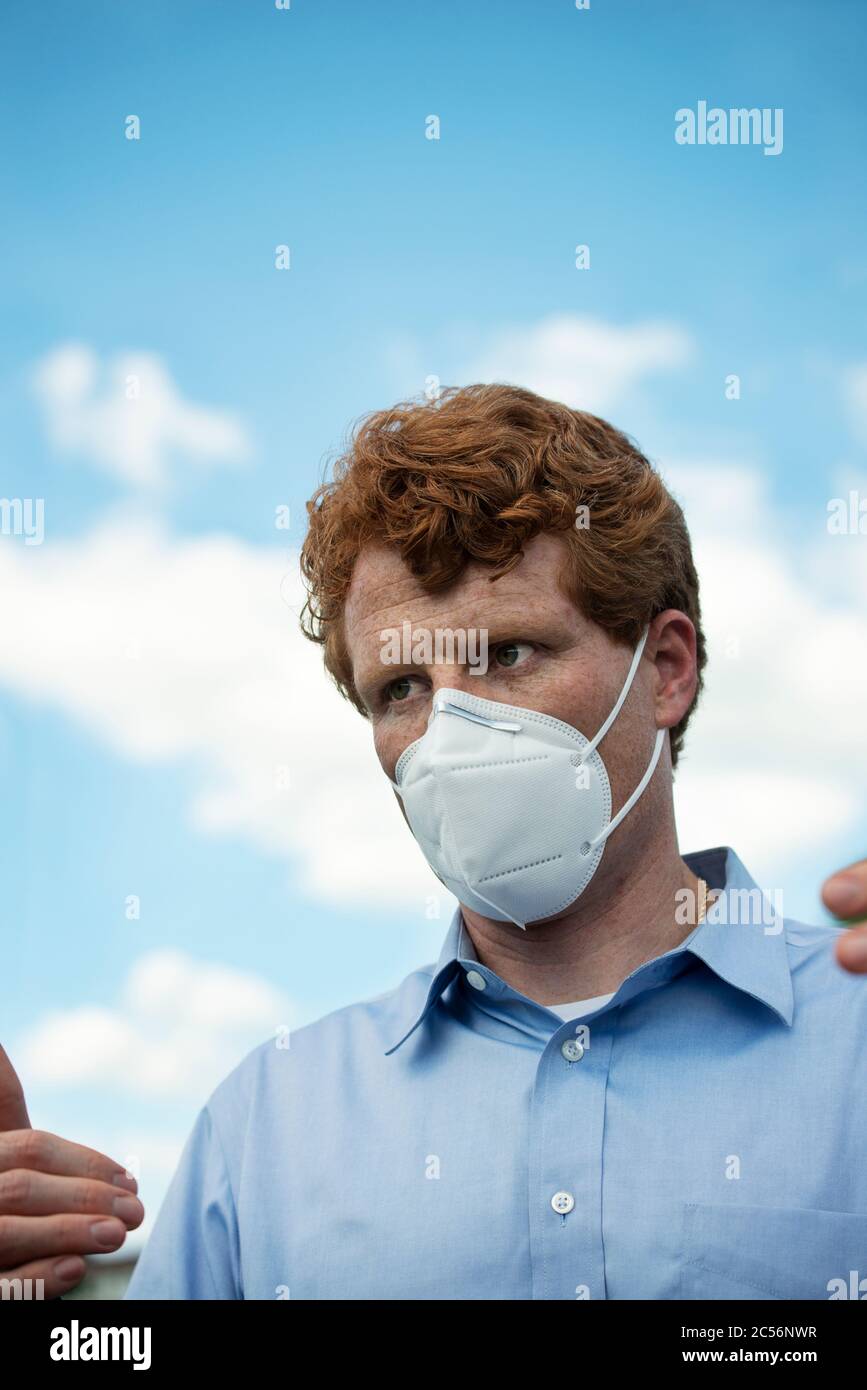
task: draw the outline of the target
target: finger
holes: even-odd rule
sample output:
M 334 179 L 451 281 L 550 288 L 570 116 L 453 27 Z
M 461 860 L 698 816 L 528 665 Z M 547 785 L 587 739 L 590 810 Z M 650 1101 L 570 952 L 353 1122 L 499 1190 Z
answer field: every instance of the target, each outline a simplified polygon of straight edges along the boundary
M 126 1229 L 121 1221 L 114 1217 L 78 1215 L 65 1213 L 61 1215 L 31 1217 L 27 1216 L 0 1215 L 0 1268 L 14 1267 L 34 1259 L 67 1254 L 105 1253 L 119 1249 L 126 1237 Z
M 107 1183 L 74 1177 L 48 1175 L 35 1170 L 13 1169 L 0 1174 L 0 1214 L 35 1216 L 69 1213 L 99 1214 L 118 1217 L 130 1229 L 138 1228 L 144 1217 L 144 1209 L 140 1200 L 127 1191 Z
M 86 1261 L 79 1255 L 66 1255 L 58 1259 L 49 1258 L 28 1263 L 0 1274 L 0 1280 L 9 1281 L 9 1298 L 27 1298 L 36 1300 L 57 1298 L 68 1292 L 80 1282 L 87 1271 Z
M 0 1131 L 25 1129 L 30 1127 L 30 1122 L 26 1107 L 23 1090 L 19 1079 L 5 1050 L 0 1045 Z
M 831 913 L 839 918 L 852 920 L 867 915 L 867 859 L 852 865 L 827 879 L 822 888 L 822 900 Z
M 23 1129 L 0 1134 L 0 1173 L 14 1169 L 26 1169 L 61 1175 L 87 1178 L 123 1187 L 133 1192 L 137 1192 L 137 1182 L 122 1166 L 104 1154 L 46 1131 Z
M 835 949 L 838 962 L 844 968 L 854 973 L 867 973 L 867 923 L 863 926 L 856 927 L 841 933 L 836 943 Z

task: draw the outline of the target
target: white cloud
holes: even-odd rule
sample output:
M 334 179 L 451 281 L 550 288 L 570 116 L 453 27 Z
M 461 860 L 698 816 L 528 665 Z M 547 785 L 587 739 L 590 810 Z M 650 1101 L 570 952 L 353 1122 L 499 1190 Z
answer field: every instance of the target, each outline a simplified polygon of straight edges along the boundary
M 61 1086 L 97 1084 L 152 1098 L 189 1096 L 203 1100 L 245 1053 L 282 1028 L 296 1027 L 299 1018 L 287 999 L 266 980 L 213 962 L 198 960 L 178 950 L 166 948 L 146 953 L 132 966 L 115 1007 L 89 1005 L 47 1013 L 21 1040 L 15 1052 L 30 1083 Z
M 710 652 L 705 692 L 687 737 L 685 758 L 675 783 L 682 848 L 686 850 L 713 843 L 747 844 L 780 868 L 821 851 L 863 818 L 867 756 L 867 615 L 861 595 L 867 588 L 867 554 L 856 538 L 827 536 L 824 511 L 788 520 L 757 474 L 738 468 L 667 469 L 669 481 L 685 505 L 701 580 L 703 617 Z
M 35 366 L 32 379 L 36 395 L 44 410 L 49 434 L 57 449 L 82 456 L 91 465 L 137 486 L 158 487 L 166 483 L 173 457 L 181 455 L 198 464 L 242 460 L 249 454 L 249 440 L 239 419 L 227 412 L 193 404 L 182 399 L 162 359 L 156 354 L 140 352 L 117 355 L 103 366 L 89 346 L 72 343 L 54 349 Z
M 647 374 L 680 366 L 687 361 L 693 347 L 689 335 L 680 326 L 664 322 L 643 322 L 630 327 L 619 327 L 591 317 L 572 314 L 553 314 L 532 325 L 510 327 L 498 333 L 474 360 L 462 367 L 462 381 L 503 381 L 521 385 L 573 407 L 602 414 Z
M 344 904 L 418 901 L 440 888 L 408 833 L 392 793 L 374 757 L 369 726 L 325 678 L 320 651 L 301 636 L 297 616 L 304 598 L 296 557 L 217 535 L 192 540 L 171 538 L 159 525 L 116 521 L 104 523 L 85 539 L 30 548 L 0 548 L 0 594 L 17 594 L 3 615 L 4 640 L 0 647 L 0 681 L 20 694 L 62 708 L 123 757 L 145 762 L 191 758 L 199 769 L 199 791 L 191 809 L 193 820 L 205 832 L 237 834 L 297 865 L 297 887 L 322 901 Z

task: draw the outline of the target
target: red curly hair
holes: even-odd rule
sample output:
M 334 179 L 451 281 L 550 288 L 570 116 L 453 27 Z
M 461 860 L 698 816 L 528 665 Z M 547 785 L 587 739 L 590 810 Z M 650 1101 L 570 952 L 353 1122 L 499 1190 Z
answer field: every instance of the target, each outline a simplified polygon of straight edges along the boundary
M 300 624 L 305 637 L 323 645 L 325 666 L 340 691 L 366 717 L 367 711 L 355 688 L 343 630 L 344 607 L 357 557 L 369 542 L 392 546 L 425 589 L 432 593 L 454 584 L 471 560 L 492 566 L 492 582 L 518 564 L 525 544 L 540 532 L 563 532 L 571 560 L 564 581 L 579 610 L 616 640 L 634 648 L 649 620 L 668 607 L 689 616 L 697 632 L 698 687 L 691 709 L 671 731 L 672 764 L 676 764 L 686 727 L 701 689 L 707 650 L 701 624 L 698 581 L 684 515 L 653 467 L 630 439 L 605 421 L 509 384 L 476 385 L 444 389 L 436 400 L 405 401 L 368 415 L 356 424 L 344 453 L 335 462 L 332 480 L 321 483 L 307 504 L 309 524 L 300 555 L 307 593 Z M 578 507 L 589 508 L 589 526 L 576 528 Z

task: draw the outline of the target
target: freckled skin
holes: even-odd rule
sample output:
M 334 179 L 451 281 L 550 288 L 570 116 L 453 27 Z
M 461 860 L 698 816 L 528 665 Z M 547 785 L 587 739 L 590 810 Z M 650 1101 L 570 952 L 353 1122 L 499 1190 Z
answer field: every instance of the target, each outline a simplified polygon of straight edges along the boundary
M 472 565 L 450 590 L 427 595 L 394 550 L 372 545 L 359 556 L 348 596 L 345 619 L 347 645 L 356 684 L 369 711 L 376 753 L 385 772 L 392 778 L 400 753 L 425 732 L 433 694 L 446 686 L 553 715 L 592 737 L 610 712 L 628 672 L 632 652 L 583 615 L 560 586 L 566 547 L 561 537 L 544 533 L 529 543 L 518 566 L 492 583 L 488 566 Z M 655 773 L 643 796 L 610 838 L 595 877 L 573 907 L 524 931 L 462 908 L 478 956 L 522 992 L 544 1003 L 610 991 L 639 963 L 675 946 L 689 931 L 674 921 L 676 889 L 698 890 L 698 881 L 680 857 L 674 824 L 670 756 L 667 742 Z M 608 769 L 615 813 L 643 776 L 651 756 L 657 728 L 673 728 L 688 709 L 696 688 L 695 633 L 688 617 L 670 609 L 654 620 L 635 680 L 619 717 L 598 748 Z M 488 670 L 483 674 L 447 660 L 405 668 L 383 664 L 381 632 L 408 622 L 416 629 L 488 629 Z

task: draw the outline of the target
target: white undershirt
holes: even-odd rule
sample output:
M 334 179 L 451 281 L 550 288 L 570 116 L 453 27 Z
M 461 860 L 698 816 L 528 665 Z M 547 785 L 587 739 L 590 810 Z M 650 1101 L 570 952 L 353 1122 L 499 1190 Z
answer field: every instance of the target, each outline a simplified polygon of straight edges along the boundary
M 566 1021 L 592 1011 L 603 1006 L 612 998 L 615 990 L 607 994 L 569 1003 L 557 1004 L 548 1004 L 544 1006 L 556 1013 Z

